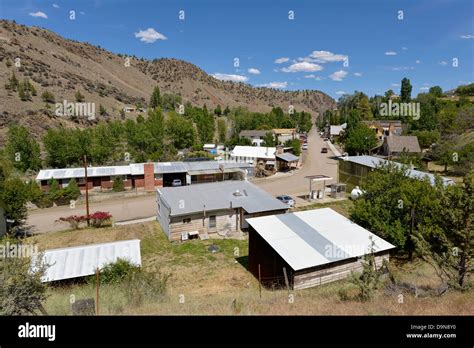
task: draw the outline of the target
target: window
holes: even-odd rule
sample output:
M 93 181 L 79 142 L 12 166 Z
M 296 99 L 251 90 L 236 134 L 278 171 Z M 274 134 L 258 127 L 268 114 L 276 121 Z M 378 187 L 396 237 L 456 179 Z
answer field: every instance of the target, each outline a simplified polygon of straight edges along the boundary
M 216 217 L 215 215 L 213 216 L 209 216 L 209 228 L 215 228 L 216 226 Z
M 183 220 L 183 224 L 186 224 L 191 222 L 191 218 L 184 218 Z

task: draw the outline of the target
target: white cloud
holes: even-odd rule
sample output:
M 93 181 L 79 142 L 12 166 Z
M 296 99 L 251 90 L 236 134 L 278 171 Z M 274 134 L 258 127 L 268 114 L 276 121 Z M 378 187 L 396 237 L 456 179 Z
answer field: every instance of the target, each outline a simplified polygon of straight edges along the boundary
M 309 58 L 313 59 L 315 61 L 320 63 L 333 62 L 343 61 L 348 57 L 347 55 L 337 54 L 327 51 L 313 51 L 309 56 Z
M 357 72 L 353 74 L 355 75 L 353 76 L 361 77 L 362 75 L 362 73 Z
M 407 49 L 409 48 L 405 47 L 400 48 L 403 50 L 409 50 Z
M 446 66 L 448 63 L 445 61 L 441 61 L 437 64 L 443 65 L 441 66 Z
M 420 64 L 421 62 L 421 60 L 416 60 L 415 62 L 416 64 Z
M 249 68 L 248 71 L 248 73 L 253 74 L 257 74 L 257 75 L 261 73 L 259 69 L 253 68 Z
M 348 73 L 347 72 L 343 70 L 339 70 L 328 76 L 334 81 L 341 81 L 346 77 Z
M 338 91 L 334 94 L 339 95 L 343 95 L 347 93 L 343 91 L 342 91 Z
M 257 87 L 277 88 L 286 88 L 288 84 L 285 80 L 284 82 L 273 82 L 262 84 L 257 85 Z
M 48 17 L 44 12 L 38 11 L 39 12 L 34 12 L 34 13 L 32 12 L 28 14 L 33 17 L 37 17 L 47 19 Z
M 393 51 L 387 51 L 386 50 L 385 55 L 390 56 L 398 55 L 397 54 L 397 52 Z
M 295 63 L 291 65 L 288 67 L 282 68 L 283 73 L 284 72 L 290 73 L 303 72 L 313 72 L 322 70 L 324 69 L 320 65 L 308 62 L 298 62 L 300 63 Z
M 85 12 L 82 11 L 78 12 L 82 15 L 85 15 Z
M 248 79 L 248 77 L 242 75 L 230 74 L 218 73 L 217 73 L 210 75 L 219 80 L 225 81 L 242 82 L 246 82 Z
M 468 34 L 466 35 L 461 35 L 460 38 L 465 39 L 474 39 L 474 35 Z
M 391 86 L 394 87 L 400 87 L 400 84 L 398 83 L 392 83 Z
M 282 57 L 277 59 L 274 61 L 274 63 L 279 64 L 284 63 L 289 61 L 290 59 L 286 57 Z
M 146 30 L 140 30 L 139 32 L 135 33 L 135 37 L 140 39 L 140 41 L 147 43 L 153 43 L 158 40 L 167 40 L 167 37 L 162 34 L 158 32 L 153 28 L 149 28 Z
M 55 8 L 60 8 L 59 5 L 55 4 L 52 4 L 52 7 Z
M 412 70 L 415 68 L 413 67 L 401 66 L 403 67 L 392 67 L 393 72 L 394 71 L 408 70 Z
M 312 74 L 308 74 L 310 75 L 305 75 L 304 78 L 310 79 L 314 79 L 319 81 L 323 79 L 319 76 Z
M 426 91 L 429 90 L 429 87 L 420 87 L 420 90 Z

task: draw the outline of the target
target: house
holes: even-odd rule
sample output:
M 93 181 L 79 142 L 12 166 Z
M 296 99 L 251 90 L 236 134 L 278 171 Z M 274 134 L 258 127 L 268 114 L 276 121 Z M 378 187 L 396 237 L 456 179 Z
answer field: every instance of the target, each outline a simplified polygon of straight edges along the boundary
M 256 164 L 260 161 L 266 163 L 269 161 L 275 161 L 275 157 L 276 147 L 268 147 L 246 146 L 241 146 L 239 145 L 234 147 L 230 154 L 231 158 L 237 161 L 241 161 Z
M 410 168 L 407 166 L 397 162 L 387 160 L 372 156 L 363 155 L 361 156 L 345 156 L 339 158 L 339 181 L 347 185 L 348 190 L 352 190 L 356 186 L 362 186 L 367 180 L 369 172 L 375 170 L 381 166 L 394 165 L 400 168 L 406 169 L 406 175 L 414 179 L 428 179 L 433 186 L 435 183 L 436 176 L 432 174 Z M 444 186 L 454 184 L 454 180 L 440 176 L 440 178 Z
M 125 106 L 123 109 L 123 110 L 125 113 L 129 113 L 137 111 L 137 108 L 134 106 Z
M 290 170 L 298 167 L 298 165 L 300 158 L 292 153 L 293 149 L 292 147 L 283 147 L 281 144 L 276 147 L 275 159 L 276 165 L 276 170 L 281 171 Z
M 211 143 L 207 144 L 204 144 L 203 146 L 203 150 L 212 154 L 217 154 L 216 144 L 212 144 Z
M 289 207 L 256 186 L 246 181 L 225 181 L 227 182 L 211 183 L 171 188 L 160 188 L 156 190 L 157 212 L 157 220 L 170 241 L 180 241 L 195 238 L 207 238 L 208 234 L 217 234 L 224 235 L 246 230 L 248 226 L 244 219 L 248 218 L 272 214 L 278 214 L 285 213 Z
M 361 121 L 365 124 L 370 128 L 373 129 L 376 134 L 378 140 L 384 140 L 385 137 L 390 136 L 401 136 L 403 131 L 403 127 L 401 121 L 397 120 L 370 120 L 368 121 Z
M 360 272 L 363 268 L 363 257 L 370 253 L 374 253 L 376 267 L 381 267 L 384 260 L 389 260 L 389 251 L 395 247 L 386 241 L 329 208 L 311 210 L 277 215 L 272 215 L 247 219 L 249 226 L 249 239 L 248 270 L 265 286 L 284 286 L 288 284 L 289 289 L 298 290 L 324 284 L 348 277 L 353 272 Z
M 132 189 L 153 191 L 157 187 L 166 187 L 172 185 L 173 180 L 180 179 L 183 185 L 206 182 L 228 180 L 242 180 L 249 176 L 253 176 L 253 166 L 248 163 L 232 161 L 195 161 L 191 162 L 171 162 L 141 163 L 118 166 L 88 167 L 87 172 L 88 180 L 87 184 L 89 190 L 104 191 L 113 189 L 113 182 L 119 177 L 123 180 L 124 188 L 128 190 Z M 40 170 L 36 178 L 36 180 L 45 192 L 49 189 L 49 182 L 52 178 L 56 179 L 61 187 L 66 187 L 71 179 L 75 179 L 78 183 L 80 189 L 85 191 L 86 185 L 84 168 L 65 168 L 63 169 L 52 169 Z
M 284 144 L 285 142 L 289 140 L 298 139 L 299 137 L 296 128 L 275 128 L 277 129 L 273 129 L 273 132 L 274 136 L 278 143 Z
M 418 140 L 417 136 L 386 136 L 382 145 L 380 149 L 380 153 L 385 156 L 391 157 L 394 156 L 398 156 L 404 153 L 421 153 L 421 149 Z
M 97 268 L 101 269 L 108 264 L 116 262 L 119 258 L 124 259 L 135 265 L 140 266 L 141 264 L 140 239 L 129 240 L 64 248 L 45 250 L 42 254 L 42 262 L 48 266 L 41 280 L 43 282 L 48 282 L 75 278 L 87 276 L 94 274 Z M 39 254 L 32 257 L 31 269 L 34 271 L 37 264 L 37 258 Z
M 341 125 L 330 125 L 329 130 L 329 137 L 332 141 L 333 140 L 339 137 L 346 128 L 347 127 L 347 123 L 345 123 Z
M 239 134 L 240 139 L 241 138 L 245 138 L 249 139 L 252 143 L 253 145 L 260 146 L 263 142 L 263 140 L 267 133 L 272 133 L 272 131 L 270 130 L 242 130 Z

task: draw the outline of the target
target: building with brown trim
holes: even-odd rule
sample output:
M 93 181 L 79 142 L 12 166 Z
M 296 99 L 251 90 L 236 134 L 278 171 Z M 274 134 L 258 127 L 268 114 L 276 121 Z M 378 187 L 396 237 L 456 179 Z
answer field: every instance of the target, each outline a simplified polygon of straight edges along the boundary
M 117 166 L 87 167 L 87 185 L 89 190 L 107 191 L 112 189 L 114 180 L 120 177 L 123 181 L 125 189 L 129 190 L 134 189 L 152 191 L 157 187 L 164 187 L 171 186 L 174 180 L 179 179 L 183 185 L 228 180 L 242 180 L 253 175 L 253 167 L 249 163 L 233 161 L 196 161 L 192 162 L 170 162 L 142 163 Z M 86 185 L 84 168 L 66 168 L 62 169 L 50 169 L 40 170 L 36 180 L 46 192 L 49 188 L 50 180 L 56 179 L 61 187 L 66 187 L 71 179 L 75 179 L 80 189 L 85 191 Z

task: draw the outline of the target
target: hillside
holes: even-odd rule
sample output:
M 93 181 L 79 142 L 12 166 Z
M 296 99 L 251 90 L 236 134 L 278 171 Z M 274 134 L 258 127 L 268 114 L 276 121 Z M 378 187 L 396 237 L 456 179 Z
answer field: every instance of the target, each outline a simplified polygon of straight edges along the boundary
M 180 94 L 184 103 L 189 102 L 194 105 L 212 108 L 218 105 L 231 107 L 242 106 L 252 111 L 266 112 L 274 106 L 279 106 L 286 110 L 291 103 L 297 111 L 308 111 L 315 117 L 326 109 L 335 107 L 335 100 L 320 91 L 284 91 L 266 88 L 255 88 L 247 84 L 219 81 L 191 63 L 175 59 L 162 59 L 148 60 L 129 57 L 129 67 L 125 62 L 126 57 L 108 52 L 102 48 L 85 43 L 66 39 L 50 31 L 36 27 L 29 27 L 5 20 L 0 20 L 0 76 L 3 83 L 0 89 L 0 144 L 4 143 L 5 129 L 9 124 L 16 122 L 28 126 L 35 136 L 40 136 L 49 128 L 61 125 L 67 126 L 87 126 L 88 123 L 106 119 L 120 118 L 120 111 L 126 105 L 141 103 L 146 105 L 154 87 L 158 85 L 163 93 Z M 85 98 L 85 102 L 95 102 L 96 120 L 90 121 L 84 118 L 75 121 L 54 115 L 54 104 L 47 108 L 41 96 L 44 91 L 52 92 L 56 102 L 75 102 L 75 94 L 78 90 Z M 37 92 L 30 101 L 21 101 L 17 92 L 7 90 L 4 86 L 13 73 L 20 82 L 28 78 Z M 107 115 L 99 116 L 99 104 L 106 108 Z M 19 57 L 20 67 L 15 66 L 15 61 Z M 128 114 L 129 118 L 137 116 Z

